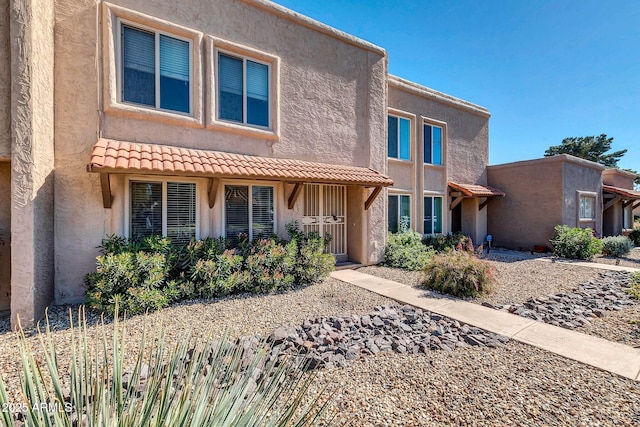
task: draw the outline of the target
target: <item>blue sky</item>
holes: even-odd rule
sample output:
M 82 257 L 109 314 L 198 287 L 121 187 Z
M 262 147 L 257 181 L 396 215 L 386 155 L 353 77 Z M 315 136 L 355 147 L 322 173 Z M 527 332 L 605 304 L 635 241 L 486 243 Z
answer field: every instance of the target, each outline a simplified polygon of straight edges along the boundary
M 614 139 L 613 150 L 629 149 L 618 166 L 640 170 L 640 1 L 564 0 L 499 1 L 491 0 L 352 0 L 275 0 L 280 4 L 329 25 L 385 48 L 388 52 L 390 73 L 486 107 L 490 110 L 490 164 L 541 157 L 548 146 L 560 144 L 564 137 L 606 134 Z

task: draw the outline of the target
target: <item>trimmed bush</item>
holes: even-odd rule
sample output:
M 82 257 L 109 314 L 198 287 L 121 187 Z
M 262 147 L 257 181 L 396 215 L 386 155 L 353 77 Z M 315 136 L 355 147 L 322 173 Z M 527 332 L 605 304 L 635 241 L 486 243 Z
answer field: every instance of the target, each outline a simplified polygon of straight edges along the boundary
M 218 339 L 185 336 L 170 344 L 160 332 L 148 336 L 143 333 L 140 343 L 131 349 L 123 345 L 132 339 L 116 317 L 111 325 L 100 324 L 100 333 L 88 335 L 85 317 L 81 311 L 78 323 L 70 322 L 71 336 L 66 343 L 56 343 L 47 322 L 45 332 L 38 332 L 36 340 L 28 339 L 24 331 L 19 330 L 18 339 L 22 376 L 20 397 L 13 402 L 6 391 L 5 382 L 0 374 L 0 408 L 25 407 L 19 422 L 10 411 L 0 411 L 0 424 L 7 427 L 22 426 L 42 427 L 59 426 L 190 426 L 194 427 L 223 426 L 313 426 L 323 414 L 330 397 L 323 391 L 311 394 L 310 388 L 315 377 L 304 373 L 305 358 L 275 358 L 276 350 L 267 342 L 249 338 L 232 340 L 228 335 Z
M 495 284 L 495 274 L 494 269 L 488 262 L 484 261 L 465 251 L 450 251 L 434 255 L 428 262 L 423 271 L 422 286 L 428 289 L 461 297 L 472 297 L 491 292 Z
M 628 237 L 624 236 L 612 236 L 610 237 L 606 237 L 602 239 L 602 253 L 609 256 L 618 257 L 629 254 L 634 246 L 632 241 Z
M 634 246 L 640 246 L 640 227 L 636 227 L 630 232 L 628 236 L 631 241 L 633 242 Z
M 422 237 L 420 233 L 410 230 L 397 233 L 390 233 L 385 248 L 384 260 L 383 264 L 387 266 L 417 271 L 424 268 L 434 252 L 433 250 L 422 243 Z
M 213 298 L 240 292 L 260 293 L 287 290 L 293 287 L 311 284 L 323 279 L 334 269 L 335 260 L 333 256 L 324 252 L 328 239 L 322 238 L 316 233 L 302 233 L 295 222 L 286 226 L 291 238 L 289 242 L 279 240 L 275 237 L 253 240 L 241 239 L 237 248 L 230 248 L 230 243 L 225 238 L 194 240 L 182 247 L 172 245 L 169 239 L 157 236 L 150 236 L 138 242 L 117 236 L 107 236 L 100 247 L 101 255 L 96 258 L 96 272 L 84 276 L 87 289 L 86 302 L 90 307 L 113 314 L 117 300 L 122 309 L 132 314 L 138 314 L 163 308 L 178 300 L 198 298 Z
M 422 241 L 424 245 L 432 247 L 435 252 L 445 252 L 447 251 L 461 248 L 470 252 L 473 252 L 473 244 L 470 237 L 460 232 L 446 235 L 440 234 L 424 237 Z M 471 246 L 471 250 L 468 250 L 469 246 Z
M 631 282 L 630 287 L 625 291 L 633 297 L 639 300 L 640 300 L 640 273 L 634 273 L 631 277 Z
M 556 235 L 549 241 L 553 245 L 554 255 L 570 259 L 577 259 L 586 260 L 590 259 L 596 254 L 600 253 L 602 249 L 602 243 L 599 238 L 594 237 L 592 228 L 572 228 L 565 225 L 556 225 L 555 230 Z

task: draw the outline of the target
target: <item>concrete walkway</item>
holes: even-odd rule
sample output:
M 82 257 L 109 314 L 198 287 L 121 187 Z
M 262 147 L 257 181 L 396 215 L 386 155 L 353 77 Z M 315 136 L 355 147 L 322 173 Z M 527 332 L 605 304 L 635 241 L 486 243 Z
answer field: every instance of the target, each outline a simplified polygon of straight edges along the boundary
M 591 268 L 613 271 L 639 272 L 640 272 L 640 268 L 638 268 L 608 264 L 594 262 L 580 261 L 575 261 L 562 259 L 543 257 L 545 258 L 533 258 L 537 261 L 556 263 L 561 263 L 574 265 Z
M 640 349 L 613 342 L 597 337 L 565 329 L 450 297 L 444 296 L 393 281 L 361 273 L 354 270 L 333 271 L 331 276 L 337 279 L 374 292 L 402 303 L 409 304 L 491 332 L 505 335 L 517 341 L 528 344 L 627 378 L 640 381 Z

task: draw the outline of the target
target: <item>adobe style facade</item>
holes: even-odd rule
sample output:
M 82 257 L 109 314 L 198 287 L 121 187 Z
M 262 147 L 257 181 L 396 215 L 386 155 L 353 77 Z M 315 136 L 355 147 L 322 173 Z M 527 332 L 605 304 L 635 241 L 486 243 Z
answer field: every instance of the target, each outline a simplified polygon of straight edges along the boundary
M 42 317 L 46 305 L 83 302 L 83 276 L 95 268 L 96 248 L 106 235 L 140 236 L 164 233 L 179 243 L 194 237 L 247 234 L 252 238 L 273 232 L 285 237 L 285 224 L 295 220 L 307 231 L 329 232 L 334 237 L 329 249 L 339 260 L 371 265 L 381 260 L 388 230 L 396 231 L 402 218 L 424 235 L 461 230 L 481 243 L 487 232 L 487 202 L 504 194 L 487 185 L 489 111 L 476 105 L 387 74 L 386 50 L 264 0 L 191 0 L 179 3 L 156 0 L 59 0 L 53 3 L 33 0 L 0 0 L 0 253 L 0 311 L 27 325 Z

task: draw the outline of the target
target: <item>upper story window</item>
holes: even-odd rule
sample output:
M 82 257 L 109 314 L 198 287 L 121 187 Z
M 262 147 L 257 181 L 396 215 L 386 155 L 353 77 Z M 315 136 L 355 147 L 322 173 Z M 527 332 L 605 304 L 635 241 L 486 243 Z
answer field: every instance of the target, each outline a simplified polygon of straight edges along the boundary
M 443 144 L 442 142 L 443 128 L 438 126 L 424 124 L 424 163 L 438 165 L 442 165 L 442 148 Z
M 138 28 L 122 23 L 121 28 L 121 48 L 122 62 L 121 101 L 143 105 L 158 109 L 191 114 L 191 41 L 172 36 L 156 31 Z
M 270 127 L 270 87 L 269 83 L 270 65 L 242 57 L 233 56 L 225 53 L 218 53 L 218 119 L 265 127 Z
M 388 115 L 388 157 L 404 160 L 410 160 L 411 157 L 410 152 L 411 143 L 410 120 L 405 118 Z

